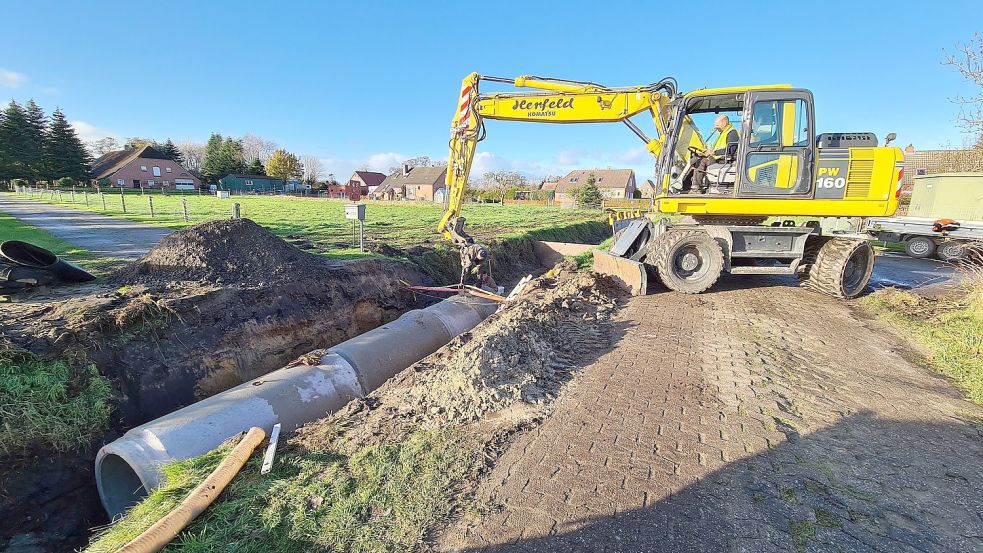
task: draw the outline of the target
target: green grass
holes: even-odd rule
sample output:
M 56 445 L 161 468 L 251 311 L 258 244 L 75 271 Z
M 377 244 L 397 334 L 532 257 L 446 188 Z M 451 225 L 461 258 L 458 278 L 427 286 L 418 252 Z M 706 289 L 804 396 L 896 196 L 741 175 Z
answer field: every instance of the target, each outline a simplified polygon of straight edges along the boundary
M 24 223 L 6 213 L 0 212 L 0 240 L 19 240 L 34 244 L 49 250 L 61 257 L 99 276 L 107 272 L 121 261 L 117 259 L 101 257 L 81 248 L 64 241 L 45 231 Z
M 419 431 L 396 443 L 365 447 L 348 456 L 337 451 L 311 452 L 280 452 L 270 475 L 259 475 L 261 456 L 257 452 L 218 501 L 193 523 L 165 551 L 200 552 L 258 552 L 339 551 L 351 552 L 410 551 L 422 543 L 433 529 L 448 518 L 461 501 L 457 489 L 479 460 L 477 445 L 451 431 Z M 94 553 L 115 551 L 174 507 L 218 464 L 232 446 L 228 445 L 204 456 L 166 466 L 164 484 L 117 523 L 106 530 L 84 551 Z
M 62 452 L 86 445 L 94 435 L 105 428 L 109 419 L 111 390 L 108 381 L 99 375 L 93 365 L 77 368 L 62 360 L 46 360 L 26 351 L 5 346 L 0 352 L 0 450 L 5 455 L 14 455 L 26 452 L 35 447 Z
M 904 333 L 912 336 L 930 352 L 929 362 L 935 370 L 952 378 L 967 394 L 971 401 L 983 405 L 983 283 L 976 282 L 950 298 L 928 298 L 912 292 L 895 289 L 883 289 L 863 299 L 863 305 L 894 324 Z
M 228 200 L 206 195 L 198 196 L 143 196 L 128 194 L 125 199 L 127 214 L 123 213 L 119 193 L 105 195 L 106 210 L 98 197 L 90 195 L 89 206 L 85 206 L 78 193 L 74 204 L 63 194 L 62 201 L 45 197 L 44 201 L 171 228 L 180 228 L 205 221 L 229 217 L 233 202 L 240 203 L 242 216 L 253 220 L 280 236 L 301 235 L 312 242 L 319 250 L 349 256 L 357 256 L 357 248 L 352 250 L 352 222 L 343 218 L 345 201 L 320 198 L 261 196 L 236 196 Z M 480 240 L 490 240 L 517 233 L 587 221 L 601 221 L 606 219 L 601 211 L 564 209 L 548 206 L 481 204 L 465 204 L 463 211 L 468 221 L 467 230 Z M 395 247 L 407 247 L 445 241 L 435 230 L 443 207 L 428 203 L 394 202 L 368 202 L 364 231 L 366 242 L 386 244 Z M 183 221 L 182 200 L 186 200 L 191 223 Z M 153 198 L 155 217 L 150 216 L 148 198 Z

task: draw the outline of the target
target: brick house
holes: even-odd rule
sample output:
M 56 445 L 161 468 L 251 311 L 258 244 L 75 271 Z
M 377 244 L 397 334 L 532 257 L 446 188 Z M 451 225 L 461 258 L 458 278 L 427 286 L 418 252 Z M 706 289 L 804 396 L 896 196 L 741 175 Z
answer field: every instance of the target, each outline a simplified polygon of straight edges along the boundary
M 639 189 L 642 198 L 655 198 L 657 194 L 656 188 L 654 183 L 651 179 L 647 179 L 640 185 Z
M 368 171 L 355 171 L 347 182 L 328 186 L 328 196 L 332 198 L 343 199 L 349 199 L 353 201 L 357 201 L 363 197 L 368 196 L 372 193 L 382 184 L 387 175 L 381 173 Z
M 167 188 L 179 185 L 192 185 L 197 187 L 201 185 L 200 181 L 181 165 L 149 146 L 130 148 L 105 154 L 94 161 L 90 173 L 90 178 L 97 184 L 101 181 L 108 181 L 111 186 L 126 188 Z
M 576 202 L 572 191 L 585 185 L 592 174 L 595 178 L 595 182 L 603 197 L 607 199 L 632 198 L 636 187 L 634 171 L 630 169 L 583 169 L 570 172 L 555 183 L 546 183 L 543 189 L 555 191 L 554 201 L 561 205 L 572 205 Z
M 371 196 L 376 199 L 395 200 L 400 199 L 435 202 L 439 203 L 443 201 L 447 167 L 410 167 L 404 165 L 401 172 L 386 177 Z

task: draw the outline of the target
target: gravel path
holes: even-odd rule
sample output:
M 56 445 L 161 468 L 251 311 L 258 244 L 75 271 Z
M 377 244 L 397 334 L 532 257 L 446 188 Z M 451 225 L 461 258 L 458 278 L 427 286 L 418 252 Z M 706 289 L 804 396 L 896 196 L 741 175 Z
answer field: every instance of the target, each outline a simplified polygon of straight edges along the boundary
M 546 422 L 513 442 L 479 489 L 475 510 L 446 532 L 437 547 L 443 551 L 567 551 L 757 551 L 983 551 L 983 408 L 967 403 L 947 380 L 915 364 L 903 336 L 848 302 L 838 301 L 801 289 L 751 279 L 752 289 L 745 280 L 725 282 L 719 290 L 696 297 L 664 292 L 632 299 L 616 318 L 624 334 L 616 346 L 578 374 Z
M 10 193 L 0 193 L 0 210 L 26 223 L 46 231 L 63 240 L 102 256 L 126 259 L 135 259 L 143 255 L 171 231 L 163 228 L 58 205 L 49 204 L 16 196 Z

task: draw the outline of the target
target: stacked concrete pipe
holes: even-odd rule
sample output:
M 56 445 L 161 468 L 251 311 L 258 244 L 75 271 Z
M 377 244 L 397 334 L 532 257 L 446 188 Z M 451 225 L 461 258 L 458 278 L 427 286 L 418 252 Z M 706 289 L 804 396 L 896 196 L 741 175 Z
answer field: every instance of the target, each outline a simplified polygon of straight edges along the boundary
M 396 320 L 330 348 L 317 365 L 299 365 L 280 369 L 130 430 L 117 440 L 101 448 L 96 457 L 95 468 L 98 491 L 104 507 L 111 517 L 119 515 L 159 485 L 159 467 L 169 462 L 191 458 L 210 451 L 232 436 L 256 426 L 270 433 L 275 424 L 280 423 L 285 433 L 338 410 L 352 399 L 364 397 L 394 375 L 437 350 L 456 336 L 470 330 L 495 311 L 497 305 L 470 297 L 455 297 L 423 309 L 407 312 Z

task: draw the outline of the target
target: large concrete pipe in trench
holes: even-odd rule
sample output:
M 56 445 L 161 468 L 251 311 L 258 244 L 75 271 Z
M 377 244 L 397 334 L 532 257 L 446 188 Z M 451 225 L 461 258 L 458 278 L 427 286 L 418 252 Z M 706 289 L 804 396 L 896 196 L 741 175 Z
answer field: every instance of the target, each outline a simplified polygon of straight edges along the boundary
M 470 297 L 455 297 L 423 309 L 409 311 L 396 320 L 330 348 L 317 365 L 292 366 L 280 369 L 130 430 L 117 440 L 101 448 L 96 457 L 95 468 L 98 491 L 104 507 L 111 517 L 121 514 L 159 484 L 159 467 L 166 463 L 198 456 L 215 448 L 231 436 L 257 426 L 270 433 L 274 424 L 281 423 L 283 431 L 290 431 L 338 410 L 352 399 L 363 397 L 399 372 L 437 350 L 456 336 L 473 328 L 495 311 L 497 304 Z

